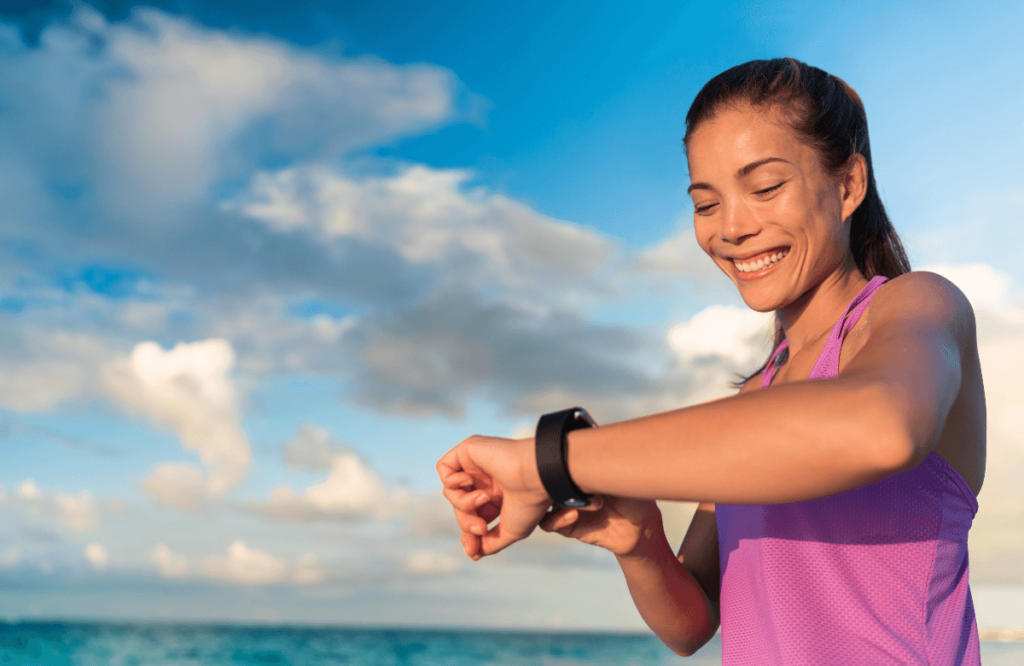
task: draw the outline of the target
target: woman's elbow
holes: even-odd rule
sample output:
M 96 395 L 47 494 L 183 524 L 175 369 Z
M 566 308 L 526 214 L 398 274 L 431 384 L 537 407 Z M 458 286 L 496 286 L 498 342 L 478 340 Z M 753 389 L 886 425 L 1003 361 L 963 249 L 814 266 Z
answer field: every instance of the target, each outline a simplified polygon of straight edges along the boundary
M 667 647 L 675 654 L 682 657 L 689 657 L 695 654 L 701 648 L 709 642 L 716 632 L 713 631 L 708 635 L 682 643 L 678 643 L 672 644 L 666 643 Z
M 907 410 L 902 403 L 905 396 L 896 396 L 891 388 L 880 383 L 872 385 L 870 400 L 874 407 L 871 411 L 872 416 L 864 422 L 872 424 L 872 449 L 874 453 L 874 466 L 884 475 L 897 473 L 915 467 L 926 455 L 925 447 L 916 438 L 907 417 Z
M 687 657 L 691 656 L 710 641 L 717 632 L 719 625 L 718 621 L 714 619 L 713 623 L 705 627 L 700 632 L 683 632 L 683 635 L 676 636 L 671 640 L 661 637 L 664 644 L 675 654 L 683 657 Z

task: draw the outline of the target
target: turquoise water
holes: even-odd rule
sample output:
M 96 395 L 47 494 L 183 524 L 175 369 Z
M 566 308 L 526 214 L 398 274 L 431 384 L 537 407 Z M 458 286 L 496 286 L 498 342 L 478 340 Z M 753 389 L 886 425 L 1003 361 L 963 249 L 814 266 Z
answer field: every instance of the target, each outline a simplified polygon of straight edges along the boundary
M 676 657 L 653 636 L 604 633 L 523 633 L 445 630 L 312 628 L 64 623 L 0 623 L 0 664 L 68 666 L 204 666 L 225 664 L 306 666 L 343 664 L 350 666 L 656 666 L 691 664 L 701 666 L 721 663 L 720 643 L 717 637 L 691 658 Z M 1024 643 L 983 643 L 983 662 L 988 666 L 1024 665 Z

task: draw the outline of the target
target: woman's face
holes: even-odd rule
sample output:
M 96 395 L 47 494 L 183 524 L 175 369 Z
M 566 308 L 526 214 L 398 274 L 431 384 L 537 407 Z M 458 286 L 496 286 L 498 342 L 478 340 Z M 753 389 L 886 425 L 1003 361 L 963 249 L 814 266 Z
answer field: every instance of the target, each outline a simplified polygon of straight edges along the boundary
M 694 207 L 694 225 L 698 243 L 737 287 L 748 307 L 765 313 L 789 305 L 834 272 L 848 265 L 848 230 L 842 221 L 854 211 L 844 178 L 836 179 L 823 170 L 817 151 L 806 144 L 773 112 L 756 110 L 746 105 L 720 111 L 715 117 L 699 125 L 690 138 L 687 151 L 691 180 L 690 192 Z

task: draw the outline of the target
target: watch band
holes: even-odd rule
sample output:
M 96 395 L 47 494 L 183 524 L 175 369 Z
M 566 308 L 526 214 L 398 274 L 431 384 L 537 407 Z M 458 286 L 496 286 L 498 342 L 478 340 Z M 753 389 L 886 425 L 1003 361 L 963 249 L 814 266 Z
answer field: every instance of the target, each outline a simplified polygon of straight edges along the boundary
M 543 486 L 556 503 L 566 507 L 579 507 L 588 506 L 591 495 L 584 494 L 572 480 L 569 474 L 566 457 L 566 434 L 573 430 L 596 426 L 592 417 L 581 406 L 546 414 L 540 417 L 537 427 L 535 441 L 538 470 Z

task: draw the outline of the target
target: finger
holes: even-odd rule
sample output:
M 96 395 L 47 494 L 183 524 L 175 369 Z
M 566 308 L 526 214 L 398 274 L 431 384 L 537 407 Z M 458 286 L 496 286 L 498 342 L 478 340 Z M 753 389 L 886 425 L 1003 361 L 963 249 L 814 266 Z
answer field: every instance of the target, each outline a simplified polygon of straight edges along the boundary
M 462 532 L 471 534 L 477 537 L 481 537 L 487 533 L 488 529 L 488 521 L 474 512 L 464 512 L 457 509 L 455 511 L 456 520 Z
M 543 530 L 550 532 L 557 532 L 562 529 L 575 523 L 579 517 L 577 509 L 567 508 L 549 515 L 540 525 Z
M 469 476 L 460 457 L 460 447 L 456 446 L 445 454 L 436 464 L 435 468 L 441 481 L 446 487 L 451 485 L 450 479 L 454 476 L 458 480 L 454 483 L 454 487 L 458 487 L 459 483 L 465 480 L 462 475 Z
M 484 491 L 478 490 L 469 491 L 456 488 L 445 487 L 441 492 L 444 496 L 456 509 L 467 512 L 473 512 L 486 503 L 492 498 Z
M 467 489 L 475 486 L 476 481 L 469 473 L 462 471 L 457 472 L 452 472 L 442 479 L 443 485 L 447 488 L 460 488 Z
M 480 559 L 480 537 L 464 532 L 461 535 L 461 542 L 466 555 L 475 561 Z
M 537 504 L 518 501 L 514 498 L 506 495 L 503 500 L 499 522 L 481 538 L 481 555 L 485 556 L 495 554 L 512 544 L 529 536 L 546 514 L 550 504 Z

